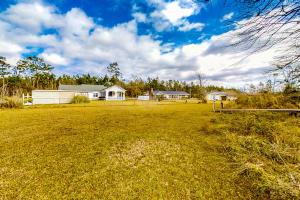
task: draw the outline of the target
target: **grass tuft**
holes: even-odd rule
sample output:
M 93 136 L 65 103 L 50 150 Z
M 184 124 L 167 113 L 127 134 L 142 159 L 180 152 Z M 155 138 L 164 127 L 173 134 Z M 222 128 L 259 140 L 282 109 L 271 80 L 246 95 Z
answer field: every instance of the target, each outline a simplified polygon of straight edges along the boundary
M 23 108 L 23 104 L 21 99 L 19 97 L 15 97 L 16 96 L 12 97 L 4 97 L 1 99 L 0 97 L 0 108 Z
M 75 95 L 71 101 L 72 104 L 76 104 L 89 103 L 90 101 L 88 98 L 88 97 L 80 95 L 77 95 L 76 97 Z

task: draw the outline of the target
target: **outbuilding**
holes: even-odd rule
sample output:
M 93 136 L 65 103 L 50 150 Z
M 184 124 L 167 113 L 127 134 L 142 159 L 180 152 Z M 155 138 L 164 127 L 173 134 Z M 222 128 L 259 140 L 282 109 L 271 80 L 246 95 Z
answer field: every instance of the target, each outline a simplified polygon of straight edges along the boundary
M 32 93 L 32 104 L 61 104 L 70 103 L 73 98 L 76 94 L 74 91 L 58 90 L 33 90 Z
M 163 99 L 172 100 L 176 100 L 189 98 L 190 94 L 186 93 L 188 92 L 182 91 L 154 91 L 153 94 L 155 98 L 157 98 L 162 97 Z
M 206 99 L 210 101 L 214 101 L 214 100 L 218 101 L 225 100 L 233 101 L 236 100 L 236 96 L 229 94 L 225 92 L 219 91 L 215 92 L 211 92 L 207 94 Z

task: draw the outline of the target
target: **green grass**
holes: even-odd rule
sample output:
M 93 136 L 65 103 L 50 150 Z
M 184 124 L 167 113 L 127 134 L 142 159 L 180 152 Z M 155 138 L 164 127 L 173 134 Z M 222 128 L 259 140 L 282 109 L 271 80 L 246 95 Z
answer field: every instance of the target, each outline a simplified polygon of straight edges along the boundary
M 127 101 L 125 102 L 93 102 L 81 105 L 66 105 L 36 106 L 23 109 L 7 110 L 0 110 L 0 199 L 136 199 L 245 199 L 256 198 L 255 194 L 243 184 L 237 184 L 236 173 L 240 168 L 240 163 L 232 158 L 224 149 L 229 142 L 227 137 L 219 131 L 225 126 L 217 120 L 219 114 L 211 113 L 211 104 L 198 104 L 194 102 L 145 102 Z

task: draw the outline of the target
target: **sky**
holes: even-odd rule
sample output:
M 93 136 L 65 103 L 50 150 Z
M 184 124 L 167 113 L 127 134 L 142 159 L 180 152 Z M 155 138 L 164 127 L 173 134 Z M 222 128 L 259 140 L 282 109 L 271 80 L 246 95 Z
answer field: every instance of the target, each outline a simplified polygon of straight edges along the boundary
M 102 75 L 106 73 L 106 67 L 109 63 L 118 62 L 124 79 L 128 80 L 137 77 L 158 77 L 165 80 L 173 79 L 190 82 L 197 79 L 196 73 L 202 73 L 208 84 L 221 85 L 227 87 L 241 87 L 247 84 L 256 84 L 261 81 L 265 81 L 269 77 L 266 73 L 272 65 L 274 57 L 278 54 L 276 48 L 258 52 L 250 56 L 247 50 L 237 47 L 228 47 L 236 38 L 237 27 L 235 24 L 239 10 L 230 4 L 224 5 L 223 1 L 214 0 L 208 3 L 192 0 L 0 0 L 0 55 L 6 57 L 11 64 L 15 64 L 18 59 L 31 55 L 37 55 L 55 67 L 54 72 L 59 75 L 64 74 L 74 75 L 78 74 L 89 73 L 96 75 Z

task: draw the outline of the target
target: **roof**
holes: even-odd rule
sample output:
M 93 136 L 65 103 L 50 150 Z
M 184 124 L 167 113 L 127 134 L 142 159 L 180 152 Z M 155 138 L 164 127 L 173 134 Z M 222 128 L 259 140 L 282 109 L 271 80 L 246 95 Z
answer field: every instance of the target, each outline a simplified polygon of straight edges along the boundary
M 106 86 L 102 85 L 93 85 L 83 84 L 81 85 L 59 85 L 58 91 L 59 90 L 66 90 L 73 91 L 88 92 L 97 91 L 101 91 L 107 88 Z
M 112 86 L 104 89 L 108 90 L 114 87 L 116 87 L 123 91 L 127 91 L 125 89 L 117 85 L 114 85 Z
M 75 92 L 72 90 L 32 90 L 32 92 Z
M 220 95 L 227 96 L 229 95 L 225 92 L 217 91 L 215 92 L 211 92 L 207 94 L 209 95 Z
M 154 95 L 189 95 L 187 92 L 183 91 L 154 91 Z

